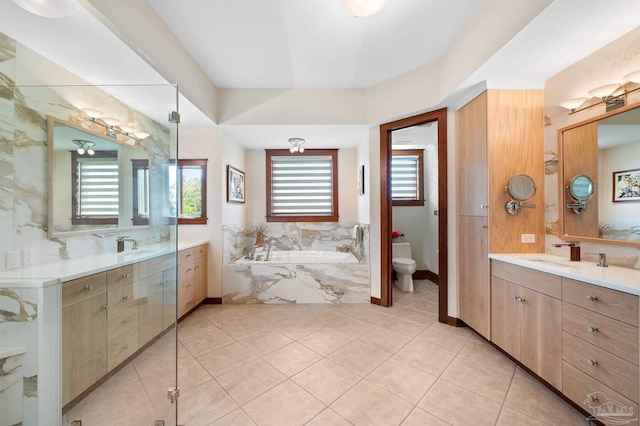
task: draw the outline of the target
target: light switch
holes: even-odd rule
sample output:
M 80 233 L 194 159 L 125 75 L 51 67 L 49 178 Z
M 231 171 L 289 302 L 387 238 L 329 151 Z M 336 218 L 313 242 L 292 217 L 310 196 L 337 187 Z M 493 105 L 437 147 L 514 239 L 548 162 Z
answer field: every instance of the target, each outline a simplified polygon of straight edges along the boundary
M 11 269 L 15 269 L 20 267 L 20 252 L 18 251 L 10 251 L 6 253 L 6 269 L 10 270 Z
M 521 234 L 521 243 L 529 243 L 527 244 L 535 243 L 535 234 Z

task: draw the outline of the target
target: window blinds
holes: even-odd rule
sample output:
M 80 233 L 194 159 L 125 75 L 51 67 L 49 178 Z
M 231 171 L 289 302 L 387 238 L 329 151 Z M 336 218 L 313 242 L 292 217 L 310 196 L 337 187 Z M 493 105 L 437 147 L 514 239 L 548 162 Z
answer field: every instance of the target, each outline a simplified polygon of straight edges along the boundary
M 117 158 L 87 158 L 77 158 L 77 209 L 76 214 L 78 218 L 117 218 L 119 211 L 119 187 L 118 164 Z
M 333 189 L 332 185 L 333 177 L 332 157 L 328 155 L 315 155 L 311 156 L 280 157 L 276 156 L 272 157 L 271 165 L 272 169 L 271 195 L 272 215 L 333 215 Z
M 418 155 L 393 155 L 391 163 L 391 191 L 392 199 L 397 200 L 419 200 L 419 195 L 418 162 L 419 158 Z

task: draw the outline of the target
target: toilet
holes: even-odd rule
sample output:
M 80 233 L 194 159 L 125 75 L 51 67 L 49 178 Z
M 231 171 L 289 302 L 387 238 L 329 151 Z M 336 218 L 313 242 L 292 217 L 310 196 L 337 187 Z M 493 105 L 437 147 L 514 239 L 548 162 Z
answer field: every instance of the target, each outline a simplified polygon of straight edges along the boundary
M 392 260 L 393 270 L 396 271 L 397 277 L 396 284 L 402 291 L 413 292 L 414 290 L 412 275 L 417 269 L 416 262 L 412 259 L 410 243 L 405 242 L 403 243 L 392 243 Z

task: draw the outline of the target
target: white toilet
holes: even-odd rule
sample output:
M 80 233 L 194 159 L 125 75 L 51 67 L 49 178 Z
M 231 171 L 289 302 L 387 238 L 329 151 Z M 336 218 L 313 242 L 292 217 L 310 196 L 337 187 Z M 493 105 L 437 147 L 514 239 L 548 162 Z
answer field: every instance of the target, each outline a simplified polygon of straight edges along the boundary
M 397 276 L 396 284 L 402 291 L 413 292 L 414 290 L 412 275 L 417 269 L 416 262 L 412 259 L 410 243 L 404 242 L 406 243 L 392 243 L 392 262 L 393 268 L 396 272 Z

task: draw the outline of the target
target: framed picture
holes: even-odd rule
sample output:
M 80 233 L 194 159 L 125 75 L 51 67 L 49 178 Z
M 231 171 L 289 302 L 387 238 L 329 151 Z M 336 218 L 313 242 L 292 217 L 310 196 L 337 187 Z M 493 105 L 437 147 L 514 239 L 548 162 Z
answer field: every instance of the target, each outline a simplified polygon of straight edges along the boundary
M 640 201 L 640 169 L 635 169 L 623 171 L 613 172 L 613 202 L 634 201 Z
M 245 174 L 244 172 L 229 165 L 227 165 L 227 202 L 232 203 L 245 203 Z
M 358 174 L 357 181 L 358 195 L 364 195 L 365 191 L 365 178 L 364 180 L 365 172 L 365 166 L 361 165 L 359 169 Z

